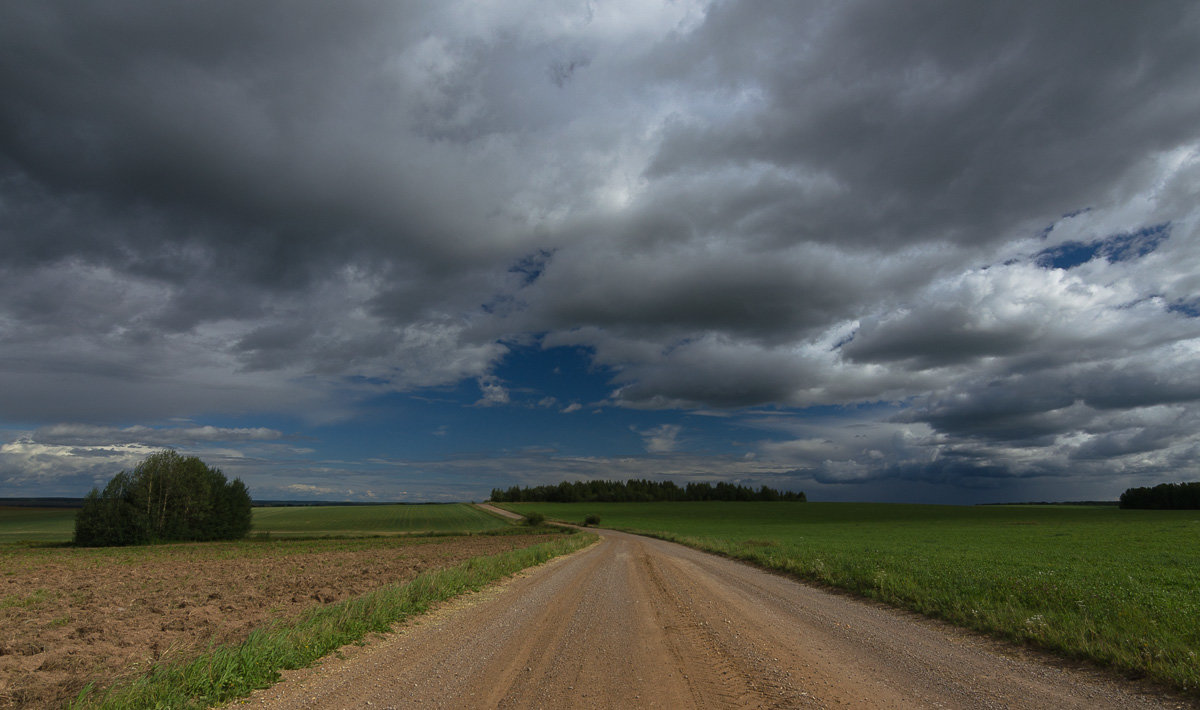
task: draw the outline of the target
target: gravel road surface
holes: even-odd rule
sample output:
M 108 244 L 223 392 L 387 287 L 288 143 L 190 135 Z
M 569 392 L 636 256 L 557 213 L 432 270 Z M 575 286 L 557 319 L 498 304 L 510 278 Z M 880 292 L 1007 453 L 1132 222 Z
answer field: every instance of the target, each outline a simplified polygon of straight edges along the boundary
M 484 510 L 512 520 L 522 520 L 525 516 L 485 503 L 475 504 L 476 507 Z
M 258 708 L 782 708 L 1136 708 L 1191 707 L 1178 700 L 1111 680 L 1101 673 L 1039 661 L 1036 656 L 924 619 L 818 589 L 726 559 L 670 543 L 611 531 L 601 531 L 599 544 L 529 571 L 506 583 L 455 602 L 398 628 L 398 632 L 310 669 L 288 673 L 284 682 L 254 695 L 247 705 Z

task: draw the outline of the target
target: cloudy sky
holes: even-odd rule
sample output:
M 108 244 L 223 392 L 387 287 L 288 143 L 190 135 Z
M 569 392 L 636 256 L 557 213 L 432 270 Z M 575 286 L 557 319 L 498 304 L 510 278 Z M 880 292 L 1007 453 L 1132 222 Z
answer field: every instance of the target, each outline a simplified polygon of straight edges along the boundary
M 616 0 L 612 2 L 17 2 L 0 5 L 0 496 L 79 495 L 156 449 L 173 446 L 243 478 L 257 498 L 481 500 L 492 487 L 597 477 L 720 480 L 806 491 L 812 499 L 966 502 L 1113 498 L 1128 486 L 1200 478 L 1200 8 L 1195 2 L 773 2 Z

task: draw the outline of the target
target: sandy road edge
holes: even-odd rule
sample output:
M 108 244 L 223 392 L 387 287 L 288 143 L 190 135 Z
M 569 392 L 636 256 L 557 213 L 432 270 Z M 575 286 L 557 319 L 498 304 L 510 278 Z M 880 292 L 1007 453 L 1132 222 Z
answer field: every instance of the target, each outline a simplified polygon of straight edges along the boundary
M 522 515 L 495 506 L 489 503 L 472 503 L 475 508 L 510 521 L 520 521 L 526 519 Z

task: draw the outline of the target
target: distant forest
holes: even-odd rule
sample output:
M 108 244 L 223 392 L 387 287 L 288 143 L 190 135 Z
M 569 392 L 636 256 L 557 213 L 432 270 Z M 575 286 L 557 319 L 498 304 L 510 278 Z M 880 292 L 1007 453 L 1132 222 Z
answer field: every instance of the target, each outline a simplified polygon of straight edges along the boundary
M 780 501 L 803 502 L 807 499 L 803 492 L 780 491 L 764 486 L 758 489 L 722 482 L 716 484 L 702 483 L 689 483 L 682 488 L 671 481 L 630 480 L 626 481 L 610 481 L 562 482 L 558 484 L 522 488 L 515 486 L 505 489 L 493 489 L 490 499 L 495 502 L 641 502 L 664 501 Z
M 1150 487 L 1129 488 L 1120 496 L 1120 507 L 1128 509 L 1200 509 L 1200 482 L 1189 482 L 1185 483 L 1165 483 Z

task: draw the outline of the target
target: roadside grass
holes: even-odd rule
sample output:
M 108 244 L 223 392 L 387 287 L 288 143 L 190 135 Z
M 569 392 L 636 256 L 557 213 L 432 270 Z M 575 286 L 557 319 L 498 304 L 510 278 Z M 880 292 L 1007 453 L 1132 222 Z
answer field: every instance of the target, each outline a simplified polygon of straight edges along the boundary
M 157 666 L 145 675 L 100 692 L 88 687 L 67 707 L 115 709 L 146 708 L 204 708 L 248 695 L 253 689 L 266 687 L 280 679 L 280 671 L 304 667 L 347 644 L 359 642 L 371 634 L 385 632 L 396 622 L 425 611 L 433 604 L 478 589 L 520 570 L 585 547 L 596 539 L 589 533 L 579 533 L 494 556 L 473 558 L 455 567 L 421 574 L 406 584 L 383 587 L 350 600 L 323 607 L 315 607 L 289 623 L 272 625 L 253 632 L 242 644 L 216 647 L 200 657 L 187 663 Z
M 481 532 L 499 530 L 509 526 L 509 522 L 468 504 L 395 504 L 352 506 L 257 507 L 253 509 L 253 524 L 250 537 L 300 537 Z M 76 509 L 2 507 L 0 511 L 0 543 L 35 542 L 68 542 L 73 538 Z
M 930 506 L 885 504 L 700 502 L 696 503 L 510 504 L 503 506 L 522 513 L 539 512 L 552 519 L 581 523 L 587 515 L 599 515 L 607 527 L 649 534 L 791 574 L 802 579 L 845 590 L 967 627 L 1169 685 L 1195 695 L 1200 689 L 1200 511 L 1134 511 L 1105 506 Z

